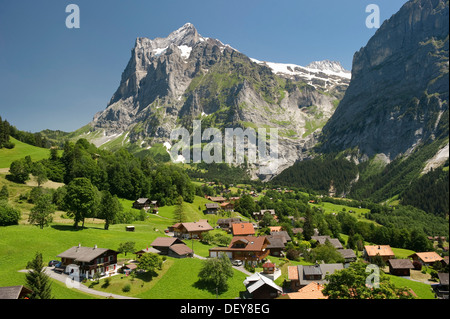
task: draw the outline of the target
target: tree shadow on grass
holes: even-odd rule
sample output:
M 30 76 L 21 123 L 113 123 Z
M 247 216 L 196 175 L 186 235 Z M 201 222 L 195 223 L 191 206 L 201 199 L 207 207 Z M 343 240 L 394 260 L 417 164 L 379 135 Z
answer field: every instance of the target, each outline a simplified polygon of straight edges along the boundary
M 194 287 L 201 290 L 205 290 L 212 294 L 216 294 L 221 295 L 227 291 L 227 288 L 218 288 L 216 291 L 216 285 L 213 283 L 203 280 L 200 279 L 191 285 Z
M 49 226 L 56 230 L 65 231 L 81 231 L 87 229 L 97 229 L 104 230 L 104 228 L 100 227 L 84 227 L 78 226 L 80 227 L 76 228 L 72 225 L 62 225 L 58 224 L 60 225 L 53 225 Z
M 158 276 L 158 273 L 155 271 L 148 271 L 144 272 L 140 272 L 136 273 L 136 278 L 137 278 L 145 282 L 149 282 L 152 281 L 153 278 Z

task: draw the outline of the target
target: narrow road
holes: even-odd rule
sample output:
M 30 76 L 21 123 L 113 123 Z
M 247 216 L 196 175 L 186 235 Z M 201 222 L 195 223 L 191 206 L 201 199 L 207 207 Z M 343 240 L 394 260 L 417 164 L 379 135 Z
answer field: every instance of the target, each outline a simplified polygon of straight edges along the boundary
M 53 267 L 46 267 L 45 271 L 47 275 L 51 278 L 59 281 L 65 284 L 70 289 L 76 289 L 89 294 L 96 295 L 107 298 L 122 299 L 140 299 L 138 298 L 130 297 L 114 294 L 99 291 L 89 288 L 80 282 L 71 280 L 68 275 L 56 273 L 53 269 Z M 20 270 L 20 272 L 28 272 L 28 270 Z

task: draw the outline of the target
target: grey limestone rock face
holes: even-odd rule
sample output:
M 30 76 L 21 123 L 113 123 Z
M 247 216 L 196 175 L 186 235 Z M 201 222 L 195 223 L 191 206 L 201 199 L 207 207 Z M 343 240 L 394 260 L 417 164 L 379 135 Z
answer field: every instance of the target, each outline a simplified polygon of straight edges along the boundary
M 324 124 L 334 112 L 338 101 L 342 98 L 350 80 L 350 72 L 343 69 L 339 63 L 329 61 L 315 62 L 306 67 L 282 65 L 257 61 L 215 39 L 202 37 L 192 24 L 188 23 L 165 38 L 137 38 L 128 63 L 123 73 L 119 87 L 113 95 L 106 109 L 96 114 L 90 125 L 93 131 L 103 131 L 103 136 L 90 140 L 98 146 L 118 136 L 126 135 L 126 142 L 145 146 L 154 143 L 170 142 L 170 133 L 175 127 L 183 126 L 190 130 L 193 120 L 201 120 L 205 127 L 230 128 L 277 128 L 279 133 L 280 170 L 307 156 Z
M 449 84 L 448 69 L 449 2 L 436 0 L 416 0 L 408 2 L 394 15 L 389 20 L 385 21 L 369 42 L 353 56 L 352 79 L 343 99 L 336 111 L 323 129 L 322 142 L 322 151 L 339 151 L 358 148 L 361 155 L 372 156 L 376 154 L 384 154 L 389 162 L 401 155 L 408 154 L 420 145 L 428 143 L 438 138 L 448 136 L 448 88 Z

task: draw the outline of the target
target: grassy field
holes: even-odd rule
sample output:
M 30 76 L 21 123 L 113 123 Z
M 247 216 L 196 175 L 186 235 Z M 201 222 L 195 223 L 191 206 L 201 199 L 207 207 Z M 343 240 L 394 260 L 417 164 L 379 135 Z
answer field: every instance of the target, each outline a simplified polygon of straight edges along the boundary
M 366 218 L 365 219 L 365 214 L 370 212 L 370 210 L 369 209 L 353 207 L 349 206 L 336 204 L 328 202 L 321 202 L 320 204 L 316 204 L 310 203 L 311 206 L 314 207 L 322 209 L 325 213 L 338 213 L 344 210 L 348 212 L 358 220 L 361 221 L 372 223 L 376 225 L 380 225 L 379 224 L 373 221 Z
M 10 136 L 10 141 L 16 145 L 13 149 L 6 149 L 4 148 L 0 149 L 0 168 L 9 168 L 11 163 L 16 160 L 21 159 L 28 155 L 31 156 L 33 161 L 37 161 L 42 159 L 49 158 L 50 154 L 50 150 L 48 149 L 36 147 L 19 141 Z
M 393 284 L 399 287 L 406 287 L 412 289 L 419 299 L 435 299 L 435 298 L 434 294 L 430 285 L 420 282 L 415 281 L 400 277 L 389 275 L 388 275 L 390 279 Z

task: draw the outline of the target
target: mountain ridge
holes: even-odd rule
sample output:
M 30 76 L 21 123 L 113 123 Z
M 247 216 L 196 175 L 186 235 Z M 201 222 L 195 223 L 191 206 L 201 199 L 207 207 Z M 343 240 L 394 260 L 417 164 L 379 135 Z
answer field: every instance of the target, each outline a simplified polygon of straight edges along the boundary
M 268 62 L 260 63 L 219 40 L 201 36 L 191 23 L 187 23 L 164 38 L 151 39 L 142 37 L 137 38 L 128 63 L 122 74 L 120 85 L 109 101 L 107 108 L 97 113 L 86 132 L 86 127 L 80 137 L 86 137 L 97 146 L 107 147 L 111 144 L 118 145 L 133 144 L 144 151 L 156 144 L 170 143 L 170 132 L 179 125 L 191 129 L 193 120 L 202 120 L 205 127 L 231 128 L 240 127 L 244 128 L 269 127 L 279 128 L 281 152 L 280 171 L 298 160 L 309 156 L 308 151 L 314 145 L 321 128 L 333 113 L 349 82 L 349 73 L 337 62 L 325 61 L 312 63 L 313 68 L 295 66 L 291 74 L 275 71 Z

